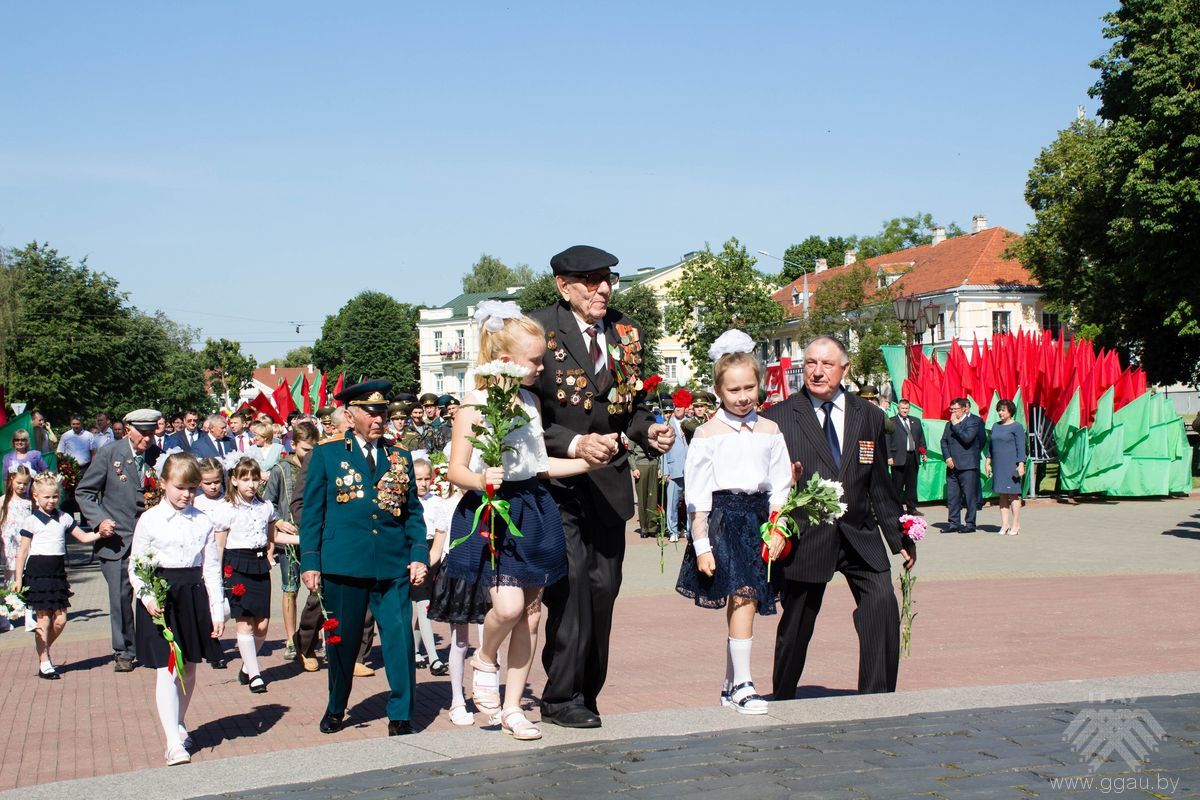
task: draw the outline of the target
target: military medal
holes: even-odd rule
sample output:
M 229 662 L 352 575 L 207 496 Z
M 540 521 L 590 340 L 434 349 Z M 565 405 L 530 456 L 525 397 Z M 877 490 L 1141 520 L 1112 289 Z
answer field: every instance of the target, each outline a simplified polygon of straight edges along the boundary
M 556 398 L 561 404 L 565 405 L 567 397 L 565 390 L 559 389 L 556 393 Z
M 567 353 L 564 348 L 559 348 L 554 351 L 554 356 L 557 361 L 565 361 Z
M 583 407 L 585 411 L 590 413 L 593 406 L 593 402 L 592 398 L 593 396 L 591 392 L 587 392 L 585 398 L 583 402 Z
M 556 384 L 561 385 L 564 379 L 563 372 L 562 370 L 555 370 L 555 380 Z
M 859 464 L 874 464 L 875 442 L 870 440 L 859 440 L 858 444 Z
M 574 375 L 569 375 L 566 376 L 565 382 L 567 386 L 574 387 L 576 383 L 576 379 Z
M 576 392 L 571 395 L 570 399 L 571 405 L 579 405 L 581 400 L 580 393 Z
M 579 389 L 585 389 L 588 384 L 588 379 L 582 375 L 577 378 L 576 385 Z

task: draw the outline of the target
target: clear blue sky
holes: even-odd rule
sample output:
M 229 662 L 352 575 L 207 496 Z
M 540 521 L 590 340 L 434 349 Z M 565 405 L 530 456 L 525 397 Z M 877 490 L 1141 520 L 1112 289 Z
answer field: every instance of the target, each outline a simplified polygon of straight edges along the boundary
M 624 270 L 672 263 L 681 253 L 737 236 L 751 249 L 778 253 L 810 234 L 872 233 L 885 218 L 922 211 L 966 226 L 975 212 L 1018 232 L 1032 220 L 1022 192 L 1031 161 L 1083 104 L 1092 114 L 1090 60 L 1106 49 L 1099 17 L 1116 2 L 849 2 L 529 3 L 317 3 L 292 1 L 243 3 L 7 3 L 1 8 L 0 243 L 11 247 L 37 239 L 116 277 L 139 307 L 241 342 L 262 361 L 315 338 L 321 321 L 363 288 L 386 290 L 404 302 L 440 304 L 458 293 L 460 277 L 483 252 L 543 269 L 552 254 L 574 243 L 593 243 L 619 255 Z

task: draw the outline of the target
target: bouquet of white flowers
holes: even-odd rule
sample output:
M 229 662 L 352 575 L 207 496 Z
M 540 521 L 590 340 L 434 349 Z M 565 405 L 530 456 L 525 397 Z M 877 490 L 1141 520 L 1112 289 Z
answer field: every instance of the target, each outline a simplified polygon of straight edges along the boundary
M 25 615 L 27 608 L 23 589 L 15 584 L 11 584 L 4 588 L 2 599 L 3 607 L 8 617 L 13 618 L 20 618 Z
M 808 520 L 809 524 L 814 525 L 835 521 L 847 511 L 847 505 L 841 501 L 845 490 L 840 482 L 821 478 L 820 473 L 814 473 L 803 487 L 795 484 L 778 512 L 773 512 L 769 520 L 760 527 L 762 542 L 761 555 L 767 566 L 769 581 L 772 561 L 769 552 L 769 544 L 773 534 L 778 533 L 785 538 L 784 547 L 779 556 L 780 560 L 788 556 L 792 547 L 791 538 L 800 536 L 800 529 L 792 513 L 802 513 Z

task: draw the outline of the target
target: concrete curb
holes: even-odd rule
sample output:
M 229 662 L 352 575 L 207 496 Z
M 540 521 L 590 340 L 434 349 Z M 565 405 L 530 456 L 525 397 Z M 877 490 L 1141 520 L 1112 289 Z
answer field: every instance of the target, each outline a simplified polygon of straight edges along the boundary
M 790 724 L 860 720 L 980 708 L 1200 693 L 1200 671 L 1097 679 L 915 691 L 892 694 L 838 696 L 773 703 L 767 716 L 745 716 L 718 707 L 607 716 L 602 730 L 579 731 L 543 725 L 544 739 L 535 743 L 519 743 L 491 728 L 433 732 L 409 737 L 338 743 L 290 751 L 205 761 L 174 769 L 160 768 L 21 788 L 0 793 L 0 800 L 66 800 L 70 798 L 135 797 L 139 800 L 171 799 L 230 792 L 325 779 L 367 771 L 563 745 L 654 736 L 673 736 Z

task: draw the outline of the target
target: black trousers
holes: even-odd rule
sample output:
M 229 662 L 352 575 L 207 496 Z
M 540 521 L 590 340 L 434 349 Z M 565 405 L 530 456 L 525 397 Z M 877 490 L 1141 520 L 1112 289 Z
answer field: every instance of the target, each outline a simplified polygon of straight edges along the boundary
M 837 570 L 845 576 L 856 602 L 853 618 L 859 641 L 858 691 L 863 694 L 895 692 L 899 660 L 899 609 L 889 572 L 877 572 L 863 561 L 856 551 L 842 539 Z M 804 668 L 808 649 L 827 584 L 792 581 L 784 581 L 781 593 L 782 615 L 778 623 L 773 674 L 774 700 L 793 700 Z
M 965 526 L 975 527 L 981 492 L 978 469 L 968 470 L 947 469 L 947 493 L 948 521 L 955 526 L 962 525 L 962 513 L 965 508 Z
M 622 565 L 625 548 L 625 522 L 606 505 L 596 504 L 588 491 L 552 487 L 552 493 L 561 510 L 569 570 L 566 578 L 546 588 L 543 599 L 547 610 L 546 640 L 542 655 L 547 681 L 541 700 L 543 710 L 555 713 L 569 706 L 581 704 L 598 714 L 597 698 L 606 680 L 613 610 L 622 580 Z
M 917 475 L 919 463 L 919 456 L 915 453 L 909 453 L 905 464 L 891 467 L 891 477 L 893 484 L 907 511 L 912 514 L 917 508 Z

